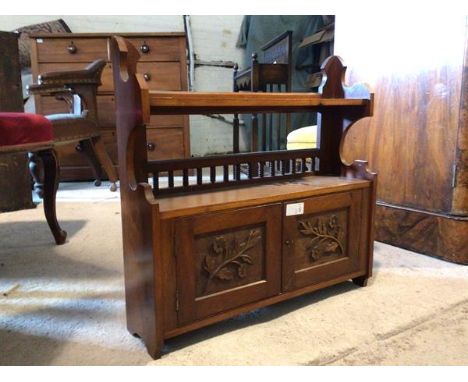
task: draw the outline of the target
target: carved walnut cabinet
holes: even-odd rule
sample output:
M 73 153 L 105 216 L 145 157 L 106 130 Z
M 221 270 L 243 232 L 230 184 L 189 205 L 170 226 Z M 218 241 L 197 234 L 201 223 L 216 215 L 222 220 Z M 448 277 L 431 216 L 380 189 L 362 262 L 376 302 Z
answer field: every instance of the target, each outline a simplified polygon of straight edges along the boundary
M 164 276 L 163 284 L 166 337 L 171 337 L 186 331 L 193 326 L 203 326 L 211 320 L 218 321 L 223 314 L 228 317 L 256 306 L 262 306 L 267 301 L 273 302 L 352 278 L 357 285 L 365 284 L 367 277 L 359 277 L 368 270 L 370 207 L 372 203 L 372 191 L 367 181 L 346 181 L 339 188 L 332 187 L 321 177 L 310 177 L 301 181 L 293 180 L 288 183 L 296 192 L 281 191 L 281 187 L 271 192 L 280 195 L 280 201 L 242 208 L 216 207 L 214 212 L 194 213 L 190 211 L 192 203 L 198 206 L 202 202 L 199 197 L 179 197 L 178 203 L 187 207 L 165 214 L 165 209 L 174 207 L 164 203 L 160 204 L 161 253 Z M 235 195 L 221 191 L 209 200 L 213 204 L 232 198 L 232 202 L 242 204 L 262 189 L 262 195 L 271 193 L 263 186 Z

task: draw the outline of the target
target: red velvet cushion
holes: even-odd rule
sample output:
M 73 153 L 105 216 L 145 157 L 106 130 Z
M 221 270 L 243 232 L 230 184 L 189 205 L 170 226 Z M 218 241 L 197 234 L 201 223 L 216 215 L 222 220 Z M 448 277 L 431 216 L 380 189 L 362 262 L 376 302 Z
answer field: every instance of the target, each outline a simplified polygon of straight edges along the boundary
M 9 146 L 25 144 L 51 141 L 53 137 L 52 123 L 45 117 L 37 114 L 19 113 L 0 113 L 0 146 Z

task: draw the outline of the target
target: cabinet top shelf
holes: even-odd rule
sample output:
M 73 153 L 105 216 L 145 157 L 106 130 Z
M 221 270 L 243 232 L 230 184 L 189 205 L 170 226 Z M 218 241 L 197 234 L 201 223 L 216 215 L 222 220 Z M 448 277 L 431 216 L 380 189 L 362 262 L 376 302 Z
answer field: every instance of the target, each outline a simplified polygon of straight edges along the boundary
M 240 188 L 234 188 L 210 192 L 158 198 L 160 216 L 163 219 L 179 217 L 191 215 L 198 213 L 214 212 L 227 209 L 240 208 L 271 203 L 279 202 L 287 200 L 297 200 L 303 198 L 337 192 L 341 192 L 370 187 L 370 182 L 366 180 L 354 179 L 349 179 L 341 177 L 327 176 L 310 176 L 299 179 L 258 185 Z
M 369 105 L 371 101 L 370 99 L 353 98 L 324 98 L 320 93 L 289 93 L 215 92 L 186 92 L 148 91 L 146 97 L 152 114 L 195 114 L 216 113 L 268 112 L 288 112 L 308 110 L 309 111 L 327 107 L 365 107 Z

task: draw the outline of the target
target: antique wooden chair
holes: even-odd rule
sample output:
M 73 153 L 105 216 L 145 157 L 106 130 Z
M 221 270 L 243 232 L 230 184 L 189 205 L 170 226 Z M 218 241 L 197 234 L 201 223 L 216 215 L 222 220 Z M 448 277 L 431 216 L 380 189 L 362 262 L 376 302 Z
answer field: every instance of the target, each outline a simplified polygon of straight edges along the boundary
M 233 91 L 264 92 L 283 91 L 290 92 L 292 83 L 292 31 L 287 31 L 274 38 L 261 47 L 261 62 L 259 62 L 257 53 L 252 53 L 251 66 L 239 72 L 237 65 L 234 67 L 233 82 Z M 273 150 L 273 131 L 276 130 L 277 136 L 276 149 L 280 149 L 281 134 L 281 130 L 273 126 L 273 119 L 272 115 L 262 114 L 262 136 L 258 137 L 258 131 L 259 123 L 257 113 L 252 113 L 252 130 L 250 151 L 254 152 L 259 150 L 259 138 L 260 142 L 261 151 Z M 233 153 L 239 153 L 239 121 L 238 114 L 234 114 L 233 143 Z M 286 136 L 290 131 L 290 117 L 288 113 L 286 116 Z M 267 138 L 267 129 L 269 133 Z
M 97 89 L 101 82 L 101 75 L 105 65 L 105 60 L 99 59 L 90 64 L 83 70 L 52 72 L 41 74 L 38 78 L 38 84 L 28 86 L 30 94 L 50 95 L 68 103 L 70 114 L 57 114 L 45 116 L 53 125 L 53 147 L 76 142 L 78 151 L 86 155 L 94 171 L 96 179 L 95 183 L 98 187 L 101 183 L 102 175 L 101 164 L 107 174 L 111 184 L 111 192 L 116 190 L 117 173 L 101 139 L 101 135 L 99 126 L 96 96 Z M 42 185 L 39 168 L 37 164 L 37 154 L 33 151 L 30 155 L 30 169 L 35 182 L 34 188 L 40 197 L 42 194 Z
M 55 152 L 53 148 L 54 142 L 52 121 L 40 115 L 35 114 L 0 112 L 0 155 L 4 154 L 33 152 L 43 161 L 44 175 L 43 198 L 44 209 L 46 218 L 55 240 L 58 245 L 65 243 L 67 233 L 60 228 L 56 216 L 55 198 L 58 185 L 59 172 L 59 168 Z

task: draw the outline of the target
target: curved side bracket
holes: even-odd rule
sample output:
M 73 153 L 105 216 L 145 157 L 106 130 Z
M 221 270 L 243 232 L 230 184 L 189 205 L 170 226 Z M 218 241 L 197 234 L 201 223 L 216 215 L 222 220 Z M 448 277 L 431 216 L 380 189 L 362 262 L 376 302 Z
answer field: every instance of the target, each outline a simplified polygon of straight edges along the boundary
M 327 98 L 345 98 L 345 89 L 344 80 L 347 67 L 344 64 L 342 59 L 338 56 L 330 56 L 323 62 L 320 68 L 323 74 L 321 83 L 318 90 L 322 97 Z
M 321 64 L 322 77 L 322 81 L 319 88 L 319 93 L 325 98 L 335 98 L 358 99 L 368 99 L 372 101 L 373 96 L 366 84 L 362 83 L 357 83 L 351 86 L 345 85 L 345 76 L 347 68 L 340 56 L 330 56 Z
M 140 56 L 137 49 L 120 36 L 114 36 L 111 40 L 111 53 L 115 91 L 116 115 L 116 125 L 120 176 L 122 187 L 127 183 L 131 191 L 136 191 L 138 183 L 147 181 L 147 175 L 144 171 L 146 160 L 146 139 L 144 123 L 149 117 L 148 87 L 136 74 L 137 62 Z

